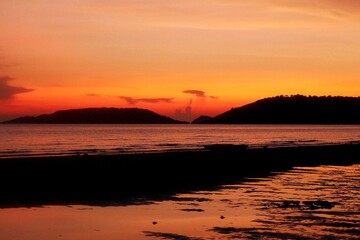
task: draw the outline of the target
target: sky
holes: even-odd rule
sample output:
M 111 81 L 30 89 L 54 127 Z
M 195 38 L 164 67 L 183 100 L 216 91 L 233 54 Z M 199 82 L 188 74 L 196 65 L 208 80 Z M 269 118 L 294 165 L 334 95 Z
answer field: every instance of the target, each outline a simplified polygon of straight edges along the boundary
M 216 115 L 228 110 L 266 97 L 294 94 L 360 96 L 360 0 L 150 0 L 2 0 L 0 6 L 0 121 L 23 115 L 37 115 L 63 109 L 91 107 L 132 107 L 145 108 L 180 120 L 190 120 L 200 115 Z

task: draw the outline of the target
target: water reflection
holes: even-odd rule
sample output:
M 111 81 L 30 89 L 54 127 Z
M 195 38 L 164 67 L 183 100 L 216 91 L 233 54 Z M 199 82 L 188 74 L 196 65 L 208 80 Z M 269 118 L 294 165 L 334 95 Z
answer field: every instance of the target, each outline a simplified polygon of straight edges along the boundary
M 50 206 L 27 208 L 6 208 L 0 210 L 0 239 L 73 239 L 77 240 L 108 239 L 218 239 L 346 239 L 359 239 L 360 231 L 360 202 L 359 197 L 360 165 L 344 166 L 298 167 L 283 173 L 278 173 L 267 178 L 251 179 L 242 183 L 224 186 L 217 190 L 211 191 L 200 191 L 186 194 L 182 194 L 160 201 L 144 204 L 121 206 L 100 207 L 94 206 Z

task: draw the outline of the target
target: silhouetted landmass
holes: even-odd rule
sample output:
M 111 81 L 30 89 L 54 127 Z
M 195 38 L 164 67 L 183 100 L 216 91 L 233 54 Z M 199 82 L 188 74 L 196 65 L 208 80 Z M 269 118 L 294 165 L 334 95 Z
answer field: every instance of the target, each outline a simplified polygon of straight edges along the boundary
M 250 104 L 237 108 L 232 109 L 229 111 L 203 122 L 207 124 L 360 124 L 360 97 L 338 97 L 324 96 L 320 97 L 314 96 L 309 96 L 295 95 L 293 96 L 280 96 L 262 99 Z
M 119 124 L 169 124 L 186 123 L 184 122 L 178 121 L 165 116 L 160 115 L 151 111 L 145 109 L 131 108 L 87 108 L 83 109 L 62 110 L 51 114 L 46 114 L 35 117 L 28 116 L 24 117 L 17 118 L 9 121 L 3 123 L 17 123 L 40 124 Z
M 191 123 L 194 124 L 198 124 L 202 123 L 211 119 L 213 117 L 207 116 L 199 116 L 199 117 L 192 121 Z

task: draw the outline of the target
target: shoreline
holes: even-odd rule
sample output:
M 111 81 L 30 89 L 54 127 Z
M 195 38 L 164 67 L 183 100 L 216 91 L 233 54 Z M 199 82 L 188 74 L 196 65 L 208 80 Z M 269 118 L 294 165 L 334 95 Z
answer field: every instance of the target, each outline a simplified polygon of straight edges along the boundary
M 140 201 L 149 201 L 153 199 L 170 198 L 178 193 L 206 189 L 215 189 L 223 184 L 237 183 L 252 177 L 265 177 L 277 172 L 285 171 L 297 166 L 342 165 L 348 165 L 360 163 L 360 144 L 339 144 L 335 145 L 285 147 L 275 148 L 254 148 L 238 150 L 218 150 L 214 151 L 200 150 L 171 151 L 147 153 L 131 153 L 110 155 L 55 156 L 0 159 L 0 177 L 2 192 L 0 207 L 16 207 L 50 205 L 70 205 L 74 204 L 95 205 L 122 205 L 136 204 Z
M 213 145 L 231 145 L 235 146 L 242 145 L 247 145 L 249 150 L 255 150 L 265 148 L 273 149 L 282 148 L 315 147 L 333 146 L 346 145 L 355 145 L 360 144 L 360 140 L 355 140 L 340 142 L 320 142 L 317 140 L 302 140 L 298 141 L 292 140 L 287 141 L 279 141 L 279 143 L 267 144 L 268 143 L 260 144 L 248 144 L 226 143 L 217 144 L 211 143 L 204 145 L 196 145 L 193 147 L 166 148 L 164 149 L 135 149 L 131 150 L 126 148 L 106 149 L 97 149 L 99 148 L 89 149 L 67 150 L 52 153 L 48 152 L 38 153 L 27 153 L 19 154 L 21 153 L 12 154 L 0 155 L 0 160 L 15 159 L 24 159 L 47 158 L 78 157 L 84 155 L 88 155 L 100 157 L 128 155 L 169 153 L 170 152 L 193 152 L 206 151 L 206 146 Z

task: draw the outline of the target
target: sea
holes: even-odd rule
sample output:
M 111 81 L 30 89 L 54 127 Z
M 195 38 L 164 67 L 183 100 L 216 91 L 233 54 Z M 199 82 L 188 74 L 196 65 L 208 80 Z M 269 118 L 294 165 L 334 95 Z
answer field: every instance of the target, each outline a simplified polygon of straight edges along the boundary
M 273 147 L 307 145 L 317 145 L 360 142 L 360 125 L 354 125 L 194 125 L 188 124 L 164 125 L 150 124 L 146 125 L 112 124 L 85 125 L 77 124 L 44 124 L 40 125 L 32 124 L 0 124 L 0 158 L 27 156 L 87 154 L 117 154 L 122 153 L 203 149 L 204 145 L 213 144 L 247 144 L 251 148 L 264 147 L 262 146 Z

